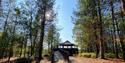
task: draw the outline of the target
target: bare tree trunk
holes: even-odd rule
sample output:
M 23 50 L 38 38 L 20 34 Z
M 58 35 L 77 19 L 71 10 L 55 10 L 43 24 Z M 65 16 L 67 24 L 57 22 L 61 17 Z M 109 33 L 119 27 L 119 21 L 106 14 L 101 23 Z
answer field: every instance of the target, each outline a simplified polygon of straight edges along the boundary
M 0 0 L 0 17 L 2 14 L 2 3 L 1 5 L 2 0 Z
M 2 0 L 0 0 L 0 7 L 1 5 Z
M 113 0 L 110 0 L 111 11 L 112 13 L 111 12 L 112 17 L 113 27 L 113 33 L 114 37 L 115 49 L 116 58 L 120 58 L 118 56 L 118 47 L 116 39 L 117 39 L 116 34 L 116 28 L 115 24 L 116 26 L 115 21 L 114 11 Z
M 7 40 L 5 38 L 7 30 L 6 29 L 8 23 L 9 13 L 11 12 L 8 12 L 5 22 L 4 26 L 4 30 L 2 31 L 4 31 L 2 35 L 2 54 L 1 52 L 2 56 L 3 57 L 6 49 L 5 46 L 6 45 L 4 41 Z
M 122 12 L 125 16 L 125 0 L 121 0 Z
M 102 17 L 101 10 L 100 6 L 101 8 L 100 1 L 101 0 L 98 0 L 98 7 L 99 19 L 100 23 L 99 21 L 100 33 L 100 53 L 101 59 L 104 59 L 104 41 L 103 38 L 104 40 L 103 33 L 103 26 Z
M 125 11 L 125 0 L 122 0 L 123 4 L 123 7 Z
M 125 43 L 123 41 L 123 34 L 125 34 L 125 33 L 124 33 L 120 35 L 121 37 L 120 38 L 121 42 L 120 40 L 122 48 L 123 56 L 124 62 L 125 60 Z M 122 17 L 122 20 L 125 24 L 124 18 L 123 20 L 123 15 Z M 125 31 L 125 26 L 124 29 Z M 122 32 L 124 32 L 123 30 Z
M 37 36 L 38 35 L 36 35 L 33 40 L 33 47 L 32 45 L 33 50 L 32 51 L 34 52 L 32 52 L 34 56 L 35 50 L 36 40 Z M 37 34 L 37 32 L 35 33 Z
M 115 46 L 113 38 L 113 30 L 109 31 L 111 32 L 110 36 L 111 34 L 111 39 L 113 46 L 113 50 L 112 48 L 114 55 L 115 53 Z
M 15 34 L 14 36 L 16 29 L 17 22 L 16 24 L 17 19 L 17 15 L 16 18 L 16 20 L 14 23 L 14 27 L 12 31 L 12 36 L 11 34 L 12 38 L 10 40 L 10 45 L 9 50 L 9 54 L 8 63 L 10 60 L 10 58 L 12 54 L 13 48 L 13 39 L 15 38 Z
M 99 54 L 99 46 L 98 41 L 98 37 L 96 33 L 96 31 L 94 33 L 96 46 L 96 58 L 98 58 Z M 98 30 L 97 29 L 96 24 L 94 27 L 94 30 Z
M 22 55 L 22 51 L 23 47 L 21 47 L 20 56 L 19 57 L 23 56 Z
M 119 37 L 122 49 L 123 54 L 123 58 L 125 61 L 125 43 L 123 42 L 124 38 L 123 33 L 124 35 L 123 31 L 124 32 L 122 29 L 120 34 L 119 30 L 120 31 L 118 26 L 118 22 L 116 21 L 117 32 Z
M 38 56 L 39 62 L 41 60 L 42 56 L 43 46 L 44 34 L 45 23 L 46 19 L 45 14 L 46 16 L 46 6 L 44 6 L 43 11 L 43 16 L 40 18 L 42 18 L 41 23 L 41 28 L 40 41 L 38 46 L 39 48 L 38 47 L 39 58 Z
M 23 44 L 24 44 L 22 41 L 24 40 L 21 40 L 22 43 L 21 45 L 20 56 L 18 57 L 21 57 L 23 48 Z
M 30 35 L 29 33 L 30 39 L 31 47 L 30 52 L 30 56 L 34 55 L 33 54 L 33 49 L 32 36 L 32 14 L 31 17 L 30 26 L 29 24 L 30 28 Z
M 24 57 L 26 57 L 26 53 L 27 49 L 26 50 L 27 46 L 27 36 L 25 36 L 24 45 Z

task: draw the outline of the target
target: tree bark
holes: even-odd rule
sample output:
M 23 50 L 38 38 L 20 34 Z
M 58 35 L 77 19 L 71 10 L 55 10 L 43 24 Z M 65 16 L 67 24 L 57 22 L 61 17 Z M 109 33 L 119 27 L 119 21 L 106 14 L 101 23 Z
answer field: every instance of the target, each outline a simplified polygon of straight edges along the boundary
M 96 31 L 94 33 L 96 46 L 96 58 L 98 58 L 99 54 L 99 46 L 98 41 L 98 37 L 96 33 Z M 94 30 L 96 30 L 96 25 L 94 26 Z
M 46 14 L 46 6 L 44 6 L 43 11 L 43 16 L 40 18 L 42 18 L 41 25 L 41 30 L 40 41 L 38 46 L 39 46 L 38 52 L 39 56 L 38 58 L 39 62 L 42 58 L 43 45 L 44 35 L 44 31 L 46 18 L 45 16 Z
M 116 33 L 117 33 L 116 30 L 116 24 L 115 20 L 114 11 L 113 0 L 110 0 L 111 12 L 113 25 L 113 34 L 115 46 L 115 52 L 116 58 L 120 58 L 118 56 L 118 48 L 116 38 L 117 40 Z
M 120 40 L 122 48 L 123 56 L 124 62 L 125 60 L 125 42 L 124 44 L 122 37 L 123 39 L 123 35 L 120 39 L 121 41 Z M 124 34 L 125 34 L 125 32 L 124 31 L 125 29 L 125 28 L 124 26 L 124 30 L 121 32 L 124 32 L 123 34 L 120 35 L 120 36 Z M 121 16 L 122 18 L 122 20 L 125 24 L 124 18 L 123 20 L 123 16 Z
M 31 17 L 30 15 L 31 18 L 30 23 L 29 27 L 30 25 L 30 35 L 29 33 L 30 39 L 31 47 L 30 52 L 30 56 L 34 55 L 33 54 L 33 46 L 32 33 L 32 11 L 31 13 Z
M 103 25 L 102 18 L 101 9 L 100 0 L 98 0 L 98 9 L 99 17 L 99 21 L 100 33 L 100 55 L 101 59 L 102 59 L 106 58 L 104 56 L 104 42 L 103 38 L 104 40 L 103 33 Z
M 124 13 L 125 11 L 125 0 L 122 0 L 122 6 Z

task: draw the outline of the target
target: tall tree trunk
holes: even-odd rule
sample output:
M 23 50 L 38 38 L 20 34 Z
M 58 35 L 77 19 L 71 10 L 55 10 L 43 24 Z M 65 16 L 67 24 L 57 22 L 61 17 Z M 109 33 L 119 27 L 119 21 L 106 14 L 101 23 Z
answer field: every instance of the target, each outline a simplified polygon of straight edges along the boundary
M 110 36 L 111 34 L 111 39 L 113 46 L 113 50 L 112 48 L 114 55 L 115 53 L 115 46 L 113 38 L 113 30 L 109 31 L 111 32 Z
M 0 0 L 0 7 L 1 5 L 2 0 Z
M 50 54 L 50 44 L 48 42 L 48 54 Z
M 116 26 L 115 22 L 116 24 L 115 20 L 114 11 L 113 0 L 110 0 L 111 11 L 112 13 L 111 12 L 112 17 L 113 27 L 113 33 L 115 46 L 115 50 L 116 58 L 120 58 L 118 56 L 118 47 L 116 39 L 117 39 L 116 34 L 116 28 L 115 24 Z
M 33 40 L 33 44 L 32 49 L 33 47 L 33 52 L 32 52 L 34 56 L 35 50 L 36 40 L 37 36 L 38 35 L 36 35 Z M 36 34 L 37 34 L 37 33 L 36 32 Z
M 98 58 L 99 54 L 99 48 L 98 37 L 96 33 L 97 28 L 95 24 L 94 29 L 95 30 L 94 33 L 96 46 L 96 58 Z
M 1 5 L 2 0 L 0 0 L 0 17 L 2 14 L 2 3 Z
M 125 0 L 122 0 L 123 4 L 124 12 L 125 10 Z
M 125 16 L 125 0 L 121 0 L 122 12 Z
M 7 29 L 6 28 L 8 23 L 9 13 L 11 12 L 8 12 L 7 16 L 5 21 L 4 28 L 2 36 L 2 53 L 1 53 L 3 58 L 4 54 L 6 51 L 5 44 L 6 46 L 5 42 L 6 38 L 5 36 L 7 35 L 6 32 L 7 34 Z
M 97 32 L 99 31 L 97 31 L 98 27 L 98 23 L 99 21 L 96 17 L 98 16 L 97 12 L 98 12 L 96 8 L 97 4 L 96 5 L 96 0 L 91 1 L 93 2 L 92 14 L 92 18 L 95 22 L 93 26 L 94 30 L 94 38 L 95 42 L 93 43 L 95 43 L 96 51 L 96 58 L 98 58 L 99 54 L 99 44 Z
M 124 40 L 124 36 L 123 35 L 125 34 L 124 30 L 125 32 L 125 27 L 122 28 L 124 29 L 119 30 L 118 26 L 118 22 L 116 23 L 117 25 L 118 33 L 120 41 L 120 42 L 122 49 L 124 62 L 125 60 L 125 45 Z M 122 18 L 124 18 L 123 11 L 123 7 L 121 5 L 121 14 L 120 15 L 122 19 L 122 22 L 125 23 L 124 19 Z M 122 33 L 119 32 L 120 30 L 121 32 Z M 123 2 L 125 3 L 125 1 Z M 122 5 L 122 2 L 121 3 Z M 125 4 L 124 4 L 124 5 L 125 5 Z
M 123 56 L 124 62 L 125 60 L 125 44 L 123 40 L 124 40 L 124 35 L 123 37 L 124 32 L 123 34 L 124 31 L 121 31 L 121 33 L 119 33 L 118 22 L 116 22 L 117 30 L 120 41 L 120 43 L 122 48 Z
M 23 48 L 21 45 L 20 56 L 18 57 L 21 57 Z
M 25 36 L 24 45 L 24 57 L 26 57 L 27 47 L 27 36 Z
M 30 28 L 30 35 L 29 33 L 30 39 L 31 47 L 30 52 L 30 56 L 34 55 L 33 54 L 33 46 L 32 33 L 32 13 L 31 11 L 31 15 L 30 26 L 29 24 Z
M 125 34 L 125 33 L 124 31 L 121 32 L 124 32 L 124 33 L 119 36 L 122 36 L 120 39 L 121 41 L 120 40 L 121 43 L 123 55 L 124 62 L 125 60 L 125 43 L 123 42 L 123 34 Z M 123 20 L 123 15 L 122 17 L 122 20 L 125 24 L 124 18 Z M 125 26 L 124 29 L 125 31 Z
M 101 59 L 104 59 L 104 41 L 103 38 L 104 40 L 103 33 L 103 25 L 102 18 L 101 9 L 100 0 L 98 0 L 98 9 L 99 17 L 99 21 L 100 33 L 100 53 Z
M 40 41 L 38 46 L 40 47 L 38 49 L 39 57 L 38 56 L 39 61 L 40 61 L 42 57 L 43 46 L 44 34 L 45 23 L 46 19 L 45 14 L 46 16 L 46 6 L 44 6 L 43 11 L 43 16 L 40 18 L 42 18 L 41 23 L 41 30 Z
M 9 54 L 8 63 L 10 60 L 10 58 L 12 54 L 13 48 L 13 39 L 15 38 L 15 34 L 16 28 L 17 23 L 15 22 L 14 25 L 14 27 L 12 31 L 12 35 L 10 36 L 12 36 L 10 40 L 10 45 L 9 50 Z M 17 21 L 17 15 L 16 17 L 16 21 Z

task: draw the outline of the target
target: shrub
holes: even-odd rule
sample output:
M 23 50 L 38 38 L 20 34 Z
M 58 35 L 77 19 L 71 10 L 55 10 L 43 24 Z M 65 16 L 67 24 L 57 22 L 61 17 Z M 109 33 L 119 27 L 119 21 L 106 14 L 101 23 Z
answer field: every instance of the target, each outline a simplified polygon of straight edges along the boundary
M 80 53 L 79 56 L 89 58 L 96 58 L 96 54 L 94 53 Z
M 108 58 L 115 58 L 115 54 L 113 53 L 105 53 L 105 57 Z

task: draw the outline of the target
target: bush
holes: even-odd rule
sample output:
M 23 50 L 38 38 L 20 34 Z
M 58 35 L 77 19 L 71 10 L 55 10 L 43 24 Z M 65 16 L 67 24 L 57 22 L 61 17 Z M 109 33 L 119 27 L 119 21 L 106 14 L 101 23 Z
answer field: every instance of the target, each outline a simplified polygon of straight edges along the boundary
M 108 58 L 115 58 L 115 54 L 113 53 L 105 53 L 105 57 Z
M 96 58 L 96 54 L 94 53 L 80 53 L 79 56 L 89 58 Z
M 91 58 L 96 58 L 96 54 L 95 53 L 91 53 Z
M 84 54 L 83 57 L 91 58 L 91 54 Z
M 92 58 L 96 58 L 96 54 L 94 53 L 79 53 L 78 57 L 79 56 L 81 57 Z M 114 53 L 105 53 L 105 58 L 116 58 L 116 57 Z M 122 53 L 119 53 L 119 57 L 122 58 Z

